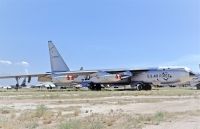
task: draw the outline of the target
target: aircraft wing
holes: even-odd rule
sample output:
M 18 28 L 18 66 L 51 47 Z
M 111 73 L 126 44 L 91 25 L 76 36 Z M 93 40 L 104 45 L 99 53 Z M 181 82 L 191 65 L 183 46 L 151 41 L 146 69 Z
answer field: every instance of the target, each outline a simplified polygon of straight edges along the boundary
M 138 73 L 147 71 L 152 70 L 154 70 L 152 68 L 149 68 L 145 69 L 108 69 L 94 70 L 84 70 L 76 71 L 62 72 L 63 73 L 59 72 L 57 75 L 75 74 L 78 75 L 87 75 L 100 72 L 106 72 L 112 74 L 114 74 L 124 72 L 129 71 L 133 73 Z
M 0 79 L 5 79 L 18 78 L 22 78 L 35 77 L 49 76 L 52 74 L 50 73 L 46 73 L 42 74 L 24 74 L 14 75 L 0 76 Z
M 129 71 L 135 73 L 148 71 L 153 69 L 148 68 L 146 69 L 110 69 L 94 70 L 83 70 L 77 71 L 61 72 L 63 73 L 59 72 L 58 75 L 73 74 L 81 75 L 90 74 L 101 72 L 105 72 L 113 74 L 116 73 L 124 72 Z M 0 74 L 0 79 L 4 79 L 19 78 L 23 78 L 36 77 L 40 78 L 41 77 L 50 77 L 51 75 L 51 73 L 49 72 L 45 73 L 33 74 L 25 74 L 11 75 L 1 76 Z
M 38 78 L 38 81 L 43 82 L 51 82 L 52 80 L 51 73 L 44 73 L 40 74 L 24 74 L 14 75 L 0 76 L 0 79 L 13 79 L 11 78 L 16 79 L 17 79 L 17 80 L 21 78 L 28 78 L 28 82 L 31 82 L 31 79 L 35 77 Z

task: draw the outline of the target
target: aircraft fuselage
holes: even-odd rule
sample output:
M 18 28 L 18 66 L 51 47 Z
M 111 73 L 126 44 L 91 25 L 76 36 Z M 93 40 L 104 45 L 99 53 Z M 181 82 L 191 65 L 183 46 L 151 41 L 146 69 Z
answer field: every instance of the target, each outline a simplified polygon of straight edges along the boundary
M 147 83 L 155 85 L 163 86 L 170 85 L 176 85 L 183 84 L 193 79 L 194 74 L 186 69 L 182 68 L 178 68 L 174 69 L 166 68 L 168 69 L 161 69 L 151 70 L 139 73 L 134 76 L 132 76 L 131 81 L 134 82 L 140 82 Z
M 144 71 L 138 71 L 130 70 L 128 74 L 124 76 L 121 76 L 125 74 L 117 73 L 111 73 L 113 74 L 107 73 L 98 73 L 100 72 L 89 74 L 85 74 L 81 75 L 77 74 L 76 73 L 72 74 L 73 72 L 55 76 L 53 78 L 53 82 L 56 83 L 61 83 L 65 84 L 74 83 L 79 83 L 86 82 L 90 83 L 107 84 L 130 84 L 136 82 L 136 83 L 139 82 L 147 84 L 160 85 L 158 86 L 174 85 L 183 84 L 193 79 L 194 74 L 190 71 L 185 68 L 159 68 L 155 69 L 151 69 Z

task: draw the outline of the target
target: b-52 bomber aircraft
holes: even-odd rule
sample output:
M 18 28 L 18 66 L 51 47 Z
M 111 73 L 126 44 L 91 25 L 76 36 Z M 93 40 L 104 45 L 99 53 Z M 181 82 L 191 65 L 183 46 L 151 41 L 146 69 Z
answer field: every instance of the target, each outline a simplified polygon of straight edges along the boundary
M 83 70 L 83 69 L 76 71 L 71 71 L 52 42 L 53 41 L 49 41 L 48 43 L 49 49 L 51 68 L 51 72 L 50 73 L 26 75 L 4 76 L 0 77 L 0 79 L 3 78 L 15 78 L 17 79 L 27 77 L 30 83 L 31 77 L 38 77 L 38 80 L 50 80 L 56 85 L 65 85 L 74 83 L 79 84 L 88 84 L 86 85 L 89 89 L 94 90 L 101 90 L 103 84 L 104 85 L 130 85 L 132 89 L 133 88 L 139 90 L 151 90 L 153 85 L 165 86 L 170 85 L 178 85 L 183 84 L 191 80 L 196 77 L 196 74 L 195 74 L 189 69 L 185 67 L 178 67 L 174 68 L 166 67 L 151 68 L 141 69 L 116 69 L 94 70 Z

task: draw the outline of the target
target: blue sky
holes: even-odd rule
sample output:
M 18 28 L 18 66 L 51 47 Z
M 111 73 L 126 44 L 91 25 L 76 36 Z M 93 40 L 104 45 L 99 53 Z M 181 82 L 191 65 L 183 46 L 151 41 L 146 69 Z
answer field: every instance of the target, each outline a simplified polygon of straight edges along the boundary
M 55 44 L 71 69 L 74 70 L 78 69 L 82 66 L 86 69 L 109 68 L 121 68 L 150 67 L 176 65 L 187 66 L 197 72 L 200 61 L 200 4 L 199 0 L 114 0 L 75 0 L 71 1 L 67 0 L 0 0 L 0 74 L 12 74 L 29 72 L 33 73 L 50 71 L 50 67 L 47 44 L 48 40 L 52 40 Z

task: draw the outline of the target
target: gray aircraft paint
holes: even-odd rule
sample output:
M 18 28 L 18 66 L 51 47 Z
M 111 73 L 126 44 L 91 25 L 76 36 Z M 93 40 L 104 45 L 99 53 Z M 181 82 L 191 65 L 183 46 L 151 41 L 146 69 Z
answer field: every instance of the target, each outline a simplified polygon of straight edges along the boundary
M 188 68 L 156 68 L 134 69 L 124 69 L 94 70 L 87 70 L 71 71 L 63 59 L 53 43 L 50 41 L 48 42 L 49 48 L 50 60 L 51 64 L 51 68 L 52 72 L 51 73 L 33 74 L 19 75 L 5 76 L 1 76 L 0 79 L 16 78 L 25 78 L 38 77 L 38 79 L 46 78 L 44 79 L 47 80 L 52 80 L 53 83 L 58 84 L 56 83 L 63 84 L 80 83 L 84 82 L 88 83 L 109 84 L 129 84 L 134 87 L 134 83 L 138 84 L 141 83 L 159 85 L 163 86 L 168 85 L 180 85 L 192 80 L 197 77 L 197 75 L 192 73 Z
M 49 49 L 50 60 L 52 73 L 62 72 L 66 72 L 70 71 L 69 67 L 68 67 L 60 54 L 53 43 L 51 42 L 53 41 L 49 41 L 48 43 Z
M 76 71 L 71 71 L 62 73 L 62 75 L 57 74 L 56 77 L 54 74 L 53 81 L 56 83 L 67 83 L 65 84 L 72 83 L 91 82 L 95 83 L 106 84 L 129 83 L 127 78 L 131 77 L 131 82 L 140 82 L 157 85 L 175 85 L 179 84 L 184 83 L 191 80 L 193 76 L 190 76 L 191 71 L 186 68 L 151 68 L 149 69 L 142 69 L 118 70 L 120 71 L 114 70 L 90 70 L 84 71 L 86 70 Z M 53 43 L 50 43 L 50 54 L 51 62 L 53 70 L 52 71 L 65 71 L 69 70 L 68 66 L 67 66 L 57 50 Z M 118 75 L 122 75 L 126 78 L 117 78 Z M 54 58 L 56 59 L 51 59 Z
M 182 68 L 172 68 L 162 69 L 158 68 L 158 69 L 146 71 L 147 72 L 142 72 L 132 77 L 132 81 L 134 82 L 138 82 L 151 83 L 154 85 L 158 85 L 162 86 L 169 85 L 176 85 L 187 82 L 191 80 L 192 80 L 193 76 L 190 75 L 190 73 L 191 71 L 186 70 L 188 69 Z

